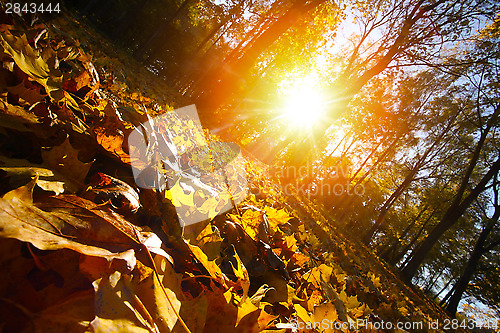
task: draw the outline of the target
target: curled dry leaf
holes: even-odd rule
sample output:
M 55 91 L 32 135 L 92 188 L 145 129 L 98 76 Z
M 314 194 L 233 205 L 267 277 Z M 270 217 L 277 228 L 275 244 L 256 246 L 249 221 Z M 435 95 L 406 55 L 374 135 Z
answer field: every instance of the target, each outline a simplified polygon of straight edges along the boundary
M 113 207 L 119 212 L 125 214 L 130 213 L 134 213 L 141 207 L 138 193 L 128 184 L 120 180 L 100 172 L 93 175 L 90 180 L 89 186 L 84 196 L 85 197 L 90 199 L 97 203 L 110 202 Z

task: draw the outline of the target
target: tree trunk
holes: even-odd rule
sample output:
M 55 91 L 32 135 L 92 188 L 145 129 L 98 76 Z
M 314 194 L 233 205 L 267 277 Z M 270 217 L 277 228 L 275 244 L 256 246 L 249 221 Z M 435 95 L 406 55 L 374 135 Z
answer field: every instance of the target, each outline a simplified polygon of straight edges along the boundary
M 461 201 L 461 197 L 457 197 L 447 210 L 439 223 L 429 234 L 421 244 L 412 254 L 411 258 L 404 268 L 401 271 L 402 277 L 408 281 L 410 281 L 417 271 L 421 264 L 438 240 L 450 227 L 454 225 L 465 212 L 474 200 L 485 190 L 486 186 L 493 176 L 497 175 L 500 169 L 500 156 L 493 164 L 474 189 Z
M 399 237 L 395 237 L 394 241 L 388 246 L 387 247 L 384 252 L 381 253 L 380 257 L 387 261 L 388 262 L 389 260 L 393 255 L 397 247 L 401 244 L 401 240 L 405 238 L 409 232 L 417 222 L 425 211 L 427 210 L 427 205 L 425 205 L 423 209 L 420 210 L 416 217 L 412 221 L 412 222 L 408 224 Z
M 446 309 L 449 313 L 453 315 L 456 313 L 458 306 L 463 294 L 467 288 L 471 279 L 477 268 L 477 266 L 481 258 L 484 253 L 484 245 L 490 233 L 493 229 L 494 225 L 492 222 L 488 227 L 484 228 L 480 234 L 471 255 L 461 276 L 454 287 L 454 291 L 448 302 Z
M 494 202 L 495 210 L 493 216 L 488 222 L 487 226 L 482 230 L 478 238 L 471 255 L 464 270 L 464 271 L 454 287 L 455 291 L 449 300 L 446 310 L 453 315 L 456 313 L 458 306 L 463 294 L 466 290 L 477 268 L 477 266 L 483 254 L 487 253 L 500 244 L 500 241 L 493 242 L 487 246 L 485 246 L 488 237 L 495 227 L 500 217 L 500 208 L 497 184 L 495 179 L 493 191 L 494 191 Z
M 434 214 L 435 210 L 435 208 L 433 211 L 422 225 L 421 227 L 417 233 L 413 238 L 409 244 L 392 259 L 388 262 L 394 266 L 402 260 L 405 255 L 413 246 L 418 240 L 418 239 L 431 219 Z M 405 266 L 407 262 L 411 259 L 410 255 L 405 261 L 402 266 Z
M 460 112 L 457 112 L 449 121 L 449 122 L 445 128 L 434 141 L 427 149 L 417 162 L 410 172 L 399 186 L 386 201 L 382 207 L 378 216 L 374 224 L 370 230 L 364 235 L 363 242 L 368 246 L 373 237 L 380 228 L 384 221 L 384 219 L 387 213 L 396 201 L 406 189 L 414 179 L 414 178 L 420 170 L 425 164 L 427 158 L 430 153 L 442 139 L 446 133 L 448 133 L 452 126 L 456 118 Z

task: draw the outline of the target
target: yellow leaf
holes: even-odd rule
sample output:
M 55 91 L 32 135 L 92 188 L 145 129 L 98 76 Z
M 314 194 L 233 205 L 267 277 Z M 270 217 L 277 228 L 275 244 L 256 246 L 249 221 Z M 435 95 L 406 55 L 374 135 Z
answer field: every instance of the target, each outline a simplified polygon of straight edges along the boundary
M 272 208 L 266 207 L 265 209 L 267 217 L 268 217 L 271 229 L 275 232 L 278 230 L 279 225 L 287 223 L 292 217 L 283 209 L 279 210 Z
M 224 285 L 227 279 L 215 262 L 215 260 L 209 262 L 207 255 L 197 246 L 192 245 L 186 242 L 193 254 L 196 258 L 205 268 L 212 277 L 217 281 Z
M 380 282 L 380 277 L 376 277 L 376 275 L 370 272 L 369 271 L 368 276 L 371 280 L 373 284 L 376 288 L 380 288 L 382 286 Z
M 307 301 L 308 310 L 311 311 L 313 311 L 315 307 L 323 302 L 322 292 L 319 290 L 313 290 L 312 294 L 310 295 L 308 300 Z
M 238 325 L 242 318 L 251 313 L 257 311 L 259 311 L 259 315 L 261 310 L 250 302 L 249 298 L 246 302 L 242 302 L 238 307 L 238 312 L 237 316 L 236 325 Z
M 329 324 L 327 329 L 322 332 L 335 332 L 334 328 L 333 330 L 334 325 L 333 323 L 338 319 L 338 315 L 335 307 L 334 304 L 330 303 L 324 303 L 314 308 L 313 316 L 314 322 L 318 322 L 323 323 L 323 320 L 327 320 Z
M 179 179 L 176 183 L 170 190 L 174 206 L 179 207 L 183 205 L 192 206 L 194 206 L 194 203 L 193 198 L 194 192 L 191 192 L 187 194 L 185 193 L 180 184 L 180 183 Z
M 351 296 L 347 296 L 346 292 L 343 290 L 339 295 L 340 298 L 344 303 L 346 307 L 346 308 L 351 309 L 359 307 L 361 304 L 362 303 L 357 300 L 357 296 L 355 295 Z
M 297 304 L 294 304 L 294 307 L 297 315 L 303 322 L 308 323 L 312 323 L 313 321 L 311 317 L 309 315 L 306 309 L 304 309 L 301 305 Z
M 249 209 L 244 212 L 242 216 L 236 219 L 235 221 L 240 223 L 245 231 L 252 239 L 257 240 L 258 230 L 259 226 L 262 221 L 262 214 L 260 211 L 256 211 Z M 232 218 L 235 215 L 231 215 Z
M 292 233 L 292 235 L 284 237 L 284 241 L 286 248 L 294 252 L 298 249 L 296 242 L 295 236 Z
M 332 273 L 333 269 L 325 264 L 321 264 L 320 266 L 316 267 L 314 267 L 311 271 L 307 272 L 303 275 L 303 278 L 308 282 L 312 283 L 316 288 L 320 288 L 320 282 L 321 280 L 327 283 L 330 281 L 330 277 Z
M 409 312 L 407 308 L 405 307 L 399 307 L 398 309 L 400 313 L 404 316 L 407 316 Z
M 233 269 L 234 273 L 237 278 L 239 283 L 243 290 L 243 292 L 242 301 L 245 302 L 248 295 L 248 291 L 250 286 L 250 281 L 247 269 L 245 267 L 235 249 L 234 251 L 234 256 L 237 262 L 237 266 L 239 266 L 235 268 L 232 263 L 233 262 L 230 262 Z

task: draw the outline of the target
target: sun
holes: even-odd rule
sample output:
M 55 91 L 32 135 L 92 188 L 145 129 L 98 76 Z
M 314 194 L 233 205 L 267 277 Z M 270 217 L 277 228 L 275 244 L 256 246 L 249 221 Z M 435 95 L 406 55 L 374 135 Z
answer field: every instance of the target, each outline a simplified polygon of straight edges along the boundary
M 325 112 L 325 101 L 317 86 L 310 80 L 301 80 L 285 91 L 284 104 L 282 111 L 285 119 L 291 126 L 298 127 L 309 128 L 320 121 Z

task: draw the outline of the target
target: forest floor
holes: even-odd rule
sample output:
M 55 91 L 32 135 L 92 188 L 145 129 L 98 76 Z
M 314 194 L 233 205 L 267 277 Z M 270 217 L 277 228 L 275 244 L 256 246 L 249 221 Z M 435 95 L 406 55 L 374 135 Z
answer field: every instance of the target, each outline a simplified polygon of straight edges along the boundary
M 187 105 L 187 101 L 177 92 L 91 28 L 75 19 L 61 15 L 45 23 L 25 24 L 19 18 L 3 17 L 0 27 L 3 66 L 0 77 L 0 236 L 4 238 L 0 244 L 0 329 L 4 332 L 77 332 L 81 331 L 160 332 L 376 332 L 395 331 L 428 332 L 440 331 L 452 326 L 447 314 L 417 288 L 410 288 L 398 278 L 397 273 L 356 240 L 348 240 L 307 198 L 284 194 L 269 174 L 267 166 L 247 153 L 243 159 L 251 193 L 234 209 L 201 224 L 196 233 L 179 230 L 175 207 L 191 204 L 197 212 L 207 213 L 195 200 L 184 192 L 183 202 L 174 202 L 171 191 L 137 190 L 132 175 L 126 137 L 136 126 L 154 116 Z M 216 141 L 220 139 L 206 133 L 207 140 Z

